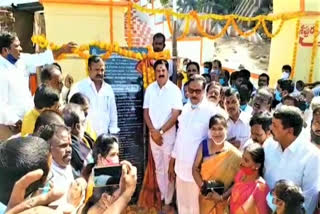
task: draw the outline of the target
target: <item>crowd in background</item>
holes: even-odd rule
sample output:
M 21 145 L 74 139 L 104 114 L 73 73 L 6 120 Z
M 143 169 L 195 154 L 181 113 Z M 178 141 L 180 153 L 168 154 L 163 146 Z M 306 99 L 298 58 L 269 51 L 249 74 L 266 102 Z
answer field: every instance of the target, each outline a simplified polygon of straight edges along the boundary
M 233 72 L 224 69 L 220 61 L 205 62 L 203 66 L 186 58 L 178 75 L 178 85 L 171 81 L 173 62 L 164 60 L 149 60 L 149 65 L 153 67 L 157 79 L 144 90 L 143 115 L 149 134 L 149 160 L 138 203 L 147 207 L 159 203 L 162 213 L 201 214 L 245 213 L 312 214 L 319 212 L 320 172 L 320 82 L 309 84 L 291 80 L 291 67 L 287 65 L 282 66 L 282 75 L 275 88 L 269 86 L 270 77 L 265 73 L 259 75 L 257 85 L 253 84 L 250 71 L 244 68 Z M 69 53 L 77 45 L 70 42 L 54 52 L 50 51 L 35 55 L 23 54 L 18 36 L 3 32 L 0 36 L 0 101 L 1 105 L 0 116 L 0 213 L 93 213 L 120 213 L 125 210 L 136 188 L 137 170 L 132 164 L 119 158 L 119 143 L 116 136 L 122 132 L 118 127 L 118 115 L 115 96 L 111 86 L 104 81 L 105 63 L 99 56 L 91 56 L 88 60 L 89 77 L 73 84 L 72 77 L 67 76 L 63 82 L 62 68 L 53 60 L 63 53 Z M 94 168 L 122 165 L 122 175 L 117 189 L 111 193 L 97 192 Z M 27 79 L 36 66 L 41 66 L 40 77 L 41 83 L 32 97 L 28 88 Z M 165 47 L 165 37 L 159 33 L 153 37 L 154 52 L 162 52 Z M 148 203 L 158 191 L 158 197 L 155 203 Z

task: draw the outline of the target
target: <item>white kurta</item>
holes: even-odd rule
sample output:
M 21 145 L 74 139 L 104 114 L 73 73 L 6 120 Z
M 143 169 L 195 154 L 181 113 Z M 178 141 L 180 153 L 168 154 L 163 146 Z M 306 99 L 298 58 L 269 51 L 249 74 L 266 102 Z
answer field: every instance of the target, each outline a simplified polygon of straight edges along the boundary
M 148 86 L 145 93 L 144 100 L 143 108 L 149 110 L 149 115 L 152 123 L 155 129 L 159 130 L 172 116 L 172 110 L 181 110 L 183 105 L 182 104 L 182 97 L 179 88 L 169 80 L 161 89 L 156 81 Z M 153 141 L 150 134 L 150 141 L 152 153 L 155 164 L 156 171 L 157 181 L 161 194 L 162 199 L 164 199 L 166 204 L 170 204 L 171 203 L 174 191 L 174 184 L 168 180 L 168 171 L 171 154 L 175 140 L 176 136 L 176 126 L 174 125 L 162 135 L 163 141 L 163 145 L 159 146 Z
M 270 189 L 274 188 L 276 182 L 281 179 L 285 179 L 290 180 L 301 187 L 306 201 L 304 202 L 307 214 L 312 214 L 317 202 L 318 196 L 320 189 L 320 152 L 318 148 L 310 142 L 310 138 L 303 131 L 290 146 L 283 151 L 279 143 L 275 141 L 271 141 L 264 146 L 265 156 L 265 172 L 264 177 Z
M 21 58 L 14 64 L 11 63 L 6 59 L 0 55 L 0 106 L 1 104 L 0 113 L 0 124 L 8 125 L 12 125 L 19 120 L 22 120 L 25 113 L 33 108 L 33 100 L 31 94 L 29 90 L 29 80 L 30 70 L 34 70 L 36 66 L 44 65 L 45 64 L 54 62 L 53 56 L 51 51 L 47 51 L 40 54 L 21 54 Z
M 115 97 L 113 90 L 109 84 L 103 82 L 101 89 L 97 92 L 95 85 L 92 80 L 88 77 L 81 81 L 76 84 L 71 90 L 69 95 L 69 99 L 76 93 L 80 92 L 89 98 L 90 102 L 90 106 L 88 116 L 88 118 L 92 123 L 93 128 L 96 132 L 98 136 L 104 133 L 108 133 L 115 134 L 119 132 L 118 123 L 118 118 Z
M 209 125 L 209 121 L 212 116 L 216 114 L 216 112 L 208 102 L 204 99 L 197 108 L 193 109 L 191 107 L 191 103 L 185 104 L 182 110 L 182 112 L 178 119 L 179 123 L 179 127 L 175 144 L 171 155 L 175 160 L 175 168 L 177 184 L 177 197 L 179 213 L 195 214 L 199 213 L 199 189 L 194 180 L 192 173 L 192 168 L 196 155 L 197 150 L 200 144 L 208 135 Z

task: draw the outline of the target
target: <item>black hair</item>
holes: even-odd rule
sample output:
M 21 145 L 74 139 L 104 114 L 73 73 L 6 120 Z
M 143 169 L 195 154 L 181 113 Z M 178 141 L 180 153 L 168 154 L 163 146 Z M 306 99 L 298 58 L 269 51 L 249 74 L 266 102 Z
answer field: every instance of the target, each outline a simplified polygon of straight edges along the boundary
M 294 90 L 294 82 L 291 80 L 284 80 L 280 81 L 280 89 L 283 91 L 287 91 L 288 93 L 292 93 Z
M 232 82 L 236 80 L 238 78 L 239 72 L 240 71 L 234 71 L 236 72 L 232 72 L 230 76 L 230 85 L 232 85 Z
M 253 115 L 251 119 L 250 118 L 250 123 L 249 123 L 251 127 L 255 125 L 261 125 L 262 129 L 266 132 L 271 130 L 272 118 L 271 114 L 267 112 L 263 112 L 265 113 L 257 114 Z
M 237 99 L 241 100 L 240 99 L 240 94 L 239 93 L 236 89 L 230 88 L 229 88 L 225 91 L 224 95 L 225 97 L 229 97 L 233 96 L 233 95 L 237 97 Z
M 165 34 L 163 34 L 159 32 L 157 33 L 153 36 L 153 41 L 157 38 L 162 38 L 164 43 L 166 39 L 164 35 Z
M 261 76 L 262 77 L 266 77 L 267 79 L 267 84 L 269 85 L 270 78 L 268 74 L 264 73 L 263 73 L 259 75 L 259 80 Z
M 206 84 L 210 83 L 211 81 L 211 75 L 209 74 L 202 74 L 202 75 L 206 80 Z
M 208 61 L 204 62 L 204 65 L 208 65 L 209 69 L 209 71 L 211 71 L 213 66 L 212 62 Z
M 57 91 L 50 87 L 43 84 L 41 84 L 37 89 L 35 93 L 34 100 L 35 108 L 40 110 L 44 108 L 49 108 L 53 106 L 58 102 L 59 102 L 59 94 Z
M 109 153 L 115 143 L 118 144 L 119 144 L 118 138 L 114 136 L 105 134 L 101 134 L 97 139 L 95 143 L 92 152 L 93 150 L 93 155 L 94 163 L 97 163 L 98 157 L 99 154 L 104 157 L 106 157 Z
M 243 77 L 245 80 L 249 81 L 251 75 L 250 71 L 246 69 L 243 69 L 239 71 L 238 79 L 239 77 Z
M 106 157 L 109 153 L 115 143 L 118 144 L 119 144 L 118 138 L 112 135 L 104 134 L 102 134 L 98 136 L 97 140 L 96 140 L 92 150 L 93 162 L 94 163 L 89 163 L 83 170 L 82 174 L 84 178 L 88 179 L 93 169 L 97 163 L 98 159 L 98 156 L 101 155 L 102 157 Z
M 10 46 L 17 37 L 16 34 L 15 34 L 8 32 L 3 32 L 1 33 L 0 34 L 0 53 L 1 53 L 3 48 L 10 48 Z
M 187 70 L 189 66 L 194 65 L 195 65 L 198 71 L 199 74 L 200 72 L 200 67 L 198 63 L 193 61 L 192 61 L 188 63 L 186 67 Z
M 89 98 L 85 95 L 79 92 L 77 93 L 76 93 L 70 98 L 69 103 L 72 103 L 82 105 L 86 104 L 86 102 L 89 103 L 90 103 L 90 102 Z
M 248 103 L 251 97 L 251 92 L 248 88 L 246 84 L 242 84 L 238 90 L 239 91 L 240 99 L 241 103 Z
M 35 123 L 34 131 L 34 135 L 36 136 L 40 136 L 43 128 L 51 124 L 61 125 L 65 125 L 64 121 L 62 117 L 58 112 L 51 110 L 45 110 L 40 114 Z M 47 139 L 48 138 L 44 139 L 47 140 Z
M 230 74 L 229 71 L 225 70 L 224 69 L 225 79 L 227 81 L 224 81 L 228 84 L 230 78 Z
M 276 119 L 282 120 L 281 121 L 283 128 L 287 129 L 288 128 L 293 128 L 294 132 L 293 133 L 296 137 L 301 133 L 303 125 L 303 119 L 301 113 L 301 111 L 296 107 L 291 106 L 287 106 L 283 105 L 274 112 L 273 117 Z
M 303 206 L 304 200 L 304 196 L 302 191 L 300 187 L 295 184 L 291 181 L 285 180 L 281 180 L 277 181 L 275 185 L 274 192 L 277 198 L 281 200 L 285 203 L 284 214 L 305 214 L 305 210 Z
M 58 63 L 55 63 L 51 64 L 47 64 L 42 67 L 40 74 L 40 79 L 41 83 L 45 83 L 46 81 L 50 81 L 52 78 L 52 74 L 54 69 L 58 69 L 61 73 L 61 67 Z
M 298 80 L 296 83 L 296 85 L 300 85 L 303 89 L 305 85 L 303 81 L 302 80 Z
M 263 147 L 260 144 L 256 143 L 252 143 L 254 144 L 249 144 L 245 149 L 245 151 L 249 153 L 252 159 L 256 164 L 260 164 L 259 171 L 258 171 L 260 176 L 263 176 L 264 167 L 265 155 Z
M 97 63 L 101 61 L 103 61 L 101 57 L 96 55 L 93 55 L 89 57 L 88 62 L 88 67 L 90 67 L 93 63 Z
M 7 204 L 9 200 L 11 193 L 15 183 L 26 174 L 32 171 L 39 169 L 43 169 L 43 175 L 41 179 L 33 183 L 28 187 L 26 192 L 26 196 L 36 191 L 39 187 L 43 186 L 49 172 L 50 168 L 48 160 L 50 156 L 49 144 L 44 140 L 38 137 L 30 136 L 26 137 L 20 137 L 5 141 L 0 144 L 0 200 L 3 204 Z
M 286 100 L 290 100 L 294 102 L 294 106 L 297 107 L 299 107 L 299 102 L 296 97 L 290 95 L 286 95 L 288 96 L 285 96 L 282 100 L 283 105 Z
M 205 89 L 206 85 L 206 79 L 202 76 L 198 74 L 195 75 L 191 78 L 190 79 L 188 82 L 190 82 L 188 83 L 190 86 L 191 81 L 192 82 L 196 81 L 195 82 L 199 81 L 202 82 L 202 89 Z
M 206 93 L 208 93 L 211 87 L 216 86 L 214 87 L 219 87 L 220 89 L 220 94 L 223 87 L 220 83 L 215 81 L 211 81 L 207 86 L 206 89 Z
M 282 69 L 286 71 L 290 71 L 288 72 L 291 73 L 292 69 L 290 65 L 283 65 Z
M 213 116 L 212 116 L 209 121 L 209 129 L 210 129 L 215 125 L 220 124 L 224 127 L 227 128 L 227 121 L 224 116 L 220 115 L 222 114 L 217 114 Z
M 165 66 L 168 72 L 169 70 L 169 65 L 168 61 L 164 60 L 158 60 L 154 63 L 153 67 L 155 71 L 156 69 L 156 67 L 161 64 L 164 65 L 165 65 Z
M 215 60 L 212 62 L 217 64 L 219 68 L 222 68 L 222 64 L 221 61 L 216 59 L 217 60 Z
M 71 128 L 72 130 L 76 124 L 80 123 L 80 117 L 81 113 L 84 113 L 80 105 L 72 103 L 70 103 L 66 105 L 63 110 L 63 115 L 64 121 L 66 126 Z
M 313 116 L 318 115 L 316 114 L 320 114 L 320 105 L 317 105 L 313 110 Z

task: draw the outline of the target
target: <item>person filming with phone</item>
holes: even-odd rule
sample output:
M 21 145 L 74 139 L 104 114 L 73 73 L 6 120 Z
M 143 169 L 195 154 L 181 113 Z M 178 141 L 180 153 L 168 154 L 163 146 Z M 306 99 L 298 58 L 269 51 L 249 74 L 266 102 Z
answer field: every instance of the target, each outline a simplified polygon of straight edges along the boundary
M 88 182 L 88 186 L 87 190 L 86 201 L 92 196 L 95 184 L 94 179 L 94 169 L 96 168 L 100 168 L 112 166 L 119 166 L 120 163 L 119 158 L 119 143 L 117 138 L 113 136 L 111 136 L 107 134 L 101 134 L 97 139 L 94 145 L 93 150 L 93 155 L 94 163 L 88 164 L 85 168 L 82 173 L 82 175 Z M 96 177 L 97 178 L 96 180 L 102 177 L 101 175 Z

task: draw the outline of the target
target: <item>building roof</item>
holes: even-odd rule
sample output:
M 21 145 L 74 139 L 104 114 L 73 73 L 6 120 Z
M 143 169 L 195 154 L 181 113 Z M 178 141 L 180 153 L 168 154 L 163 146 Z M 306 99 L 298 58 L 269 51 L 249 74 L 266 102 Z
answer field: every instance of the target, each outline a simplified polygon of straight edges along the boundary
M 16 5 L 20 4 L 31 3 L 39 2 L 39 0 L 1 0 L 0 3 L 0 7 L 12 7 L 12 5 L 18 6 Z

